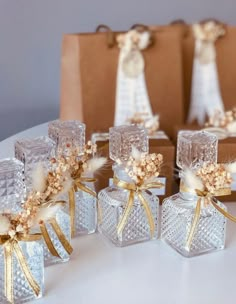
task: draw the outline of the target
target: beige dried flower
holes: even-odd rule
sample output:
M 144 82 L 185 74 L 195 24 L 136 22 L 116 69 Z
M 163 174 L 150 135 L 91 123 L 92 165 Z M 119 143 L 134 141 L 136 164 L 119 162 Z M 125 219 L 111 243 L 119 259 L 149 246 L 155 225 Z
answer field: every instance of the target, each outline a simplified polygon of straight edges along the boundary
M 203 185 L 205 189 L 204 190 L 214 195 L 218 190 L 226 188 L 230 188 L 232 182 L 232 178 L 230 173 L 227 170 L 227 169 L 226 165 L 222 164 L 205 164 L 196 172 L 196 176 L 200 178 Z
M 138 184 L 142 184 L 155 177 L 159 176 L 160 171 L 163 161 L 163 157 L 161 154 L 151 153 L 153 154 L 141 153 L 138 159 L 136 159 L 132 156 L 130 156 L 126 164 L 126 168 L 125 169 L 129 176 Z

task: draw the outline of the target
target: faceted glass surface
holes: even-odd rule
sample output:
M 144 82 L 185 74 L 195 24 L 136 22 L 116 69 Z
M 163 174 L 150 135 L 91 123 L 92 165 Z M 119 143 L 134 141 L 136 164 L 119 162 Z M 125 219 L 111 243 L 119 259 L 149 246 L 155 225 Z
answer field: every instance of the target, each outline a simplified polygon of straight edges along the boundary
M 96 231 L 97 223 L 97 199 L 88 193 L 87 193 L 83 191 L 79 191 L 75 193 L 76 201 L 76 212 L 75 223 L 76 227 L 75 236 L 77 235 L 84 234 L 90 234 L 95 232 Z
M 218 139 L 214 134 L 204 131 L 180 131 L 178 135 L 177 148 L 177 164 L 179 168 L 183 168 L 188 167 L 197 168 L 203 164 L 203 162 L 207 162 L 216 163 L 217 161 L 218 143 Z
M 50 138 L 46 137 L 40 137 L 32 139 L 24 139 L 16 141 L 15 146 L 15 156 L 18 160 L 22 161 L 24 165 L 25 177 L 25 182 L 27 191 L 30 191 L 32 187 L 32 173 L 36 166 L 41 163 L 47 168 L 48 168 L 50 164 L 49 160 L 55 155 L 55 144 Z
M 8 158 L 0 160 L 0 211 L 9 210 L 13 212 L 18 212 L 21 208 L 21 202 L 23 201 L 25 193 L 24 176 L 24 167 L 23 163 L 16 159 L 12 158 L 13 159 Z
M 77 120 L 70 120 L 66 121 L 56 120 L 51 122 L 50 122 L 48 126 L 48 134 L 51 139 L 56 143 L 57 148 L 61 149 L 66 150 L 68 144 L 75 147 L 79 148 L 82 153 L 84 148 L 85 142 L 85 124 L 84 124 Z
M 149 152 L 149 145 L 147 131 L 146 129 L 138 126 L 133 125 L 127 126 L 123 126 L 113 127 L 109 129 L 110 138 L 109 145 L 110 158 L 115 161 L 119 160 L 123 161 L 127 161 L 132 151 L 132 147 L 135 147 L 138 151 L 143 152 Z
M 61 259 L 57 257 L 51 255 L 51 254 L 47 247 L 45 242 L 42 239 L 43 244 L 44 256 L 44 260 L 45 266 L 48 266 L 59 263 L 66 262 L 70 259 L 70 256 L 65 250 L 58 238 L 54 230 L 51 225 L 48 222 L 46 225 L 48 233 L 49 233 L 50 237 L 55 248 L 59 254 L 61 258 Z M 68 241 L 71 242 L 71 241 L 70 218 L 68 214 L 62 210 L 59 210 L 56 214 L 56 218 L 57 222 L 65 236 Z
M 23 273 L 19 263 L 14 253 L 13 268 L 13 282 L 14 304 L 23 303 L 42 297 L 43 292 L 44 288 L 44 268 L 43 249 L 40 242 L 19 242 L 19 246 L 20 245 L 27 263 L 34 278 L 40 287 L 41 292 L 37 298 L 27 281 Z M 3 246 L 0 246 L 0 303 L 5 304 L 9 303 L 6 298 L 5 291 L 5 272 L 4 251 Z
M 198 197 L 195 195 L 184 193 L 178 193 L 164 200 L 162 207 L 162 217 L 161 236 L 164 241 L 185 257 L 190 257 L 219 250 L 224 248 L 225 242 L 226 218 L 211 205 L 201 209 L 201 214 L 196 233 L 194 235 L 190 250 L 186 250 L 186 243 L 192 223 Z M 218 205 L 226 211 L 226 207 L 218 201 Z
M 142 193 L 148 203 L 155 223 L 155 230 L 153 238 L 151 237 L 149 224 L 147 218 L 145 211 L 138 197 L 135 195 L 134 205 L 131 212 L 123 231 L 119 236 L 117 230 L 117 226 L 124 212 L 128 199 L 129 191 L 125 190 L 113 186 L 105 189 L 99 192 L 98 199 L 98 228 L 99 232 L 109 239 L 113 243 L 117 246 L 124 246 L 149 240 L 153 239 L 157 239 L 158 235 L 158 225 L 159 199 L 148 191 Z
M 78 190 L 80 191 L 75 192 L 75 236 L 82 235 L 90 234 L 95 232 L 97 227 L 97 200 L 95 197 L 88 193 Z M 91 189 L 91 190 L 95 191 L 94 183 L 83 183 L 86 187 Z M 65 195 L 67 196 L 62 198 L 66 200 L 68 201 L 68 195 Z M 69 202 L 67 205 L 67 211 L 69 214 Z

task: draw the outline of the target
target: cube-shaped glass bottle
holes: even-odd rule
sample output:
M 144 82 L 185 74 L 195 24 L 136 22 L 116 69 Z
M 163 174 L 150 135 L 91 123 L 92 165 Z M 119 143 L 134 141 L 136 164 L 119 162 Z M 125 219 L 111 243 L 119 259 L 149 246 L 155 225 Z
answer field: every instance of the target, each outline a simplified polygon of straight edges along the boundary
M 26 190 L 28 192 L 32 190 L 32 174 L 37 165 L 42 164 L 47 170 L 50 165 L 50 160 L 55 154 L 55 143 L 49 138 L 45 136 L 29 139 L 20 139 L 15 142 L 15 156 L 18 160 L 23 161 L 24 167 Z
M 196 194 L 186 191 L 185 187 L 180 186 L 180 192 L 164 200 L 162 207 L 162 214 L 161 235 L 162 239 L 183 256 L 190 257 L 210 252 L 219 250 L 224 248 L 225 238 L 226 220 L 224 216 L 220 213 L 210 204 L 205 205 L 201 204 L 200 218 L 198 222 L 197 228 L 193 236 L 190 246 L 186 245 L 193 222 L 196 206 L 199 198 Z M 178 133 L 177 154 L 177 164 L 180 169 L 186 168 L 197 169 L 201 167 L 203 163 L 217 163 L 217 152 L 218 144 L 217 137 L 210 133 L 203 131 L 182 131 Z M 221 202 L 217 201 L 218 205 L 225 210 L 227 209 Z M 180 185 L 183 185 L 181 181 Z
M 53 245 L 58 253 L 60 257 L 61 258 L 52 255 L 49 250 L 43 238 L 42 241 L 44 253 L 44 262 L 45 266 L 49 266 L 52 265 L 69 261 L 70 257 L 69 253 L 66 251 L 57 235 L 55 231 L 51 225 L 50 222 L 46 222 L 46 228 Z M 66 239 L 70 244 L 71 242 L 70 218 L 70 217 L 63 209 L 59 209 L 56 214 L 55 218 L 60 228 Z
M 49 123 L 48 133 L 50 137 L 55 141 L 56 145 L 56 150 L 64 153 L 65 155 L 67 152 L 67 147 L 74 147 L 78 149 L 83 154 L 85 143 L 85 125 L 78 120 L 64 121 L 56 120 Z M 74 236 L 82 234 L 90 234 L 96 232 L 97 220 L 97 201 L 95 197 L 88 193 L 84 191 L 79 190 L 74 193 L 75 199 L 75 231 Z M 94 191 L 95 187 L 93 182 L 84 182 L 83 184 L 88 188 Z M 64 199 L 68 201 L 68 196 L 65 194 Z M 89 177 L 94 177 L 92 176 L 86 176 Z
M 118 231 L 118 225 L 124 215 L 130 194 L 130 191 L 113 185 L 100 191 L 98 195 L 98 228 L 99 232 L 109 239 L 113 243 L 117 246 L 124 246 L 158 238 L 158 226 L 159 222 L 158 217 L 159 203 L 159 199 L 149 191 L 142 191 L 142 195 L 148 205 L 154 224 L 154 233 L 152 235 L 146 212 L 136 192 L 134 195 L 134 199 L 131 211 L 126 221 L 122 231 Z M 132 147 L 134 147 L 141 152 L 148 152 L 148 140 L 147 131 L 143 128 L 136 126 L 122 126 L 118 127 L 110 128 L 110 140 L 109 144 L 110 152 L 110 158 L 117 162 L 113 167 L 114 173 L 117 178 L 130 184 L 134 184 L 134 182 L 127 174 L 123 165 L 120 165 L 120 162 L 125 163 L 128 159 L 132 151 Z
M 44 290 L 44 264 L 43 249 L 40 241 L 35 241 L 29 242 L 21 241 L 17 244 L 19 244 L 26 262 L 34 279 L 38 285 L 40 289 L 40 291 L 38 295 L 35 294 L 33 290 L 30 286 L 28 281 L 20 265 L 19 261 L 16 256 L 15 251 L 13 254 L 13 263 L 12 267 L 13 271 L 12 273 L 13 283 L 12 287 L 13 297 L 15 304 L 24 303 L 42 297 Z M 5 283 L 6 275 L 5 277 L 6 265 L 6 261 L 4 253 L 4 245 L 0 247 L 0 304 L 6 304 L 10 303 L 6 295 Z M 10 285 L 10 282 L 6 283 Z
M 23 200 L 25 195 L 24 172 L 24 167 L 23 163 L 18 160 L 14 158 L 8 158 L 0 160 L 0 211 L 4 211 L 9 210 L 12 212 L 18 212 L 21 208 L 21 204 Z

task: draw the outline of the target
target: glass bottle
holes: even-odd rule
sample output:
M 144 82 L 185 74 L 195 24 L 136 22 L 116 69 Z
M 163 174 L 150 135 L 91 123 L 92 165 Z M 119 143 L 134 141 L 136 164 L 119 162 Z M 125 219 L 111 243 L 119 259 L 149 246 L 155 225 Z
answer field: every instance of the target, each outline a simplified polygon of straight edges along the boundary
M 64 121 L 56 120 L 48 124 L 49 126 L 48 132 L 50 137 L 56 142 L 56 147 L 57 151 L 63 151 L 66 155 L 68 143 L 72 147 L 78 148 L 81 153 L 84 151 L 85 141 L 85 125 L 78 120 Z M 90 234 L 96 232 L 97 222 L 97 201 L 95 197 L 88 193 L 80 190 L 75 192 L 75 232 L 74 236 L 85 234 Z M 95 186 L 93 182 L 83 182 L 84 185 L 94 191 L 95 190 Z M 68 197 L 67 195 L 63 198 L 68 201 Z M 91 178 L 94 176 L 85 176 Z
M 50 160 L 55 154 L 55 145 L 54 141 L 47 137 L 38 137 L 40 138 L 18 140 L 15 144 L 15 156 L 19 159 L 24 163 L 26 187 L 29 193 L 32 188 L 32 173 L 36 166 L 40 163 L 46 168 L 44 169 L 49 169 L 50 165 Z M 52 228 L 50 224 L 46 223 L 47 229 L 53 244 L 57 250 L 61 257 L 61 259 L 51 255 L 51 254 L 48 250 L 46 245 L 42 239 L 42 241 L 44 252 L 45 265 L 48 266 L 56 263 L 65 262 L 69 260 L 69 256 L 60 242 L 56 234 Z M 70 220 L 68 214 L 62 210 L 59 210 L 56 215 L 56 220 L 66 237 L 70 243 Z
M 42 239 L 43 248 L 44 254 L 44 263 L 46 267 L 52 265 L 69 261 L 70 257 L 70 256 L 65 249 L 61 243 L 56 233 L 49 222 L 46 222 L 46 228 L 54 247 L 60 256 L 60 258 L 57 257 L 52 255 L 49 250 L 44 240 Z M 68 242 L 71 243 L 70 216 L 61 208 L 56 212 L 55 218 L 60 227 Z
M 50 164 L 50 160 L 55 154 L 55 144 L 49 137 L 44 136 L 36 138 L 28 139 L 20 139 L 15 142 L 15 156 L 18 160 L 23 161 L 24 167 L 26 190 L 28 192 L 32 190 L 32 173 L 38 164 L 42 164 L 47 170 Z
M 12 212 L 18 212 L 21 208 L 21 204 L 23 200 L 25 195 L 24 172 L 24 168 L 23 163 L 18 160 L 14 158 L 8 158 L 0 160 L 0 211 L 4 211 L 9 210 Z
M 113 243 L 117 246 L 123 246 L 158 238 L 158 219 L 159 201 L 158 197 L 152 194 L 150 190 L 144 191 L 143 189 L 142 194 L 149 206 L 154 223 L 154 232 L 152 236 L 151 233 L 149 223 L 143 206 L 137 194 L 134 195 L 134 203 L 123 230 L 120 234 L 117 229 L 117 228 L 126 208 L 130 191 L 114 185 L 112 185 L 100 191 L 98 195 L 98 228 L 99 232 L 109 239 Z M 130 126 L 122 126 L 110 128 L 110 143 L 109 141 L 110 158 L 116 162 L 113 166 L 114 175 L 119 179 L 128 183 L 133 184 L 135 183 L 127 174 L 124 167 L 120 162 L 124 164 L 128 159 L 131 154 L 132 148 L 133 146 L 141 152 L 148 152 L 148 140 L 147 131 L 143 128 L 132 125 Z
M 13 279 L 13 296 L 15 304 L 24 303 L 42 297 L 44 290 L 44 266 L 43 249 L 40 241 L 36 241 L 28 242 L 20 241 L 19 243 L 27 264 L 34 279 L 37 283 L 40 288 L 40 290 L 38 297 L 31 288 L 25 276 L 17 259 L 15 253 L 13 259 L 13 271 L 12 275 Z M 5 265 L 4 246 L 0 246 L 0 304 L 6 304 L 11 303 L 6 299 L 5 284 Z
M 187 246 L 187 241 L 194 217 L 196 205 L 199 198 L 196 194 L 185 191 L 181 180 L 180 185 L 180 192 L 164 200 L 162 207 L 162 214 L 161 235 L 162 239 L 178 252 L 186 257 L 190 257 L 210 252 L 219 250 L 224 248 L 225 240 L 226 218 L 214 208 L 211 204 L 201 205 L 201 209 L 200 218 L 190 246 Z M 203 131 L 182 131 L 178 133 L 177 152 L 177 164 L 179 168 L 184 169 L 185 167 L 193 169 L 197 169 L 201 167 L 203 163 L 217 163 L 217 155 L 218 141 L 216 136 L 210 133 Z M 218 205 L 225 210 L 227 209 L 221 202 L 217 201 Z

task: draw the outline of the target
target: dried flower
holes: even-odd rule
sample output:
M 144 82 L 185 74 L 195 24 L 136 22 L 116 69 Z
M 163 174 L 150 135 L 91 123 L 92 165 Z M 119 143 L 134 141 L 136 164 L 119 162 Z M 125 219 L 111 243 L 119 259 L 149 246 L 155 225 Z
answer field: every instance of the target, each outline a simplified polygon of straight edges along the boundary
M 191 189 L 206 191 L 211 194 L 214 195 L 218 190 L 226 188 L 230 188 L 232 181 L 231 173 L 228 171 L 227 166 L 226 164 L 213 164 L 205 163 L 202 167 L 195 172 L 192 171 L 186 168 L 182 174 L 185 184 Z
M 137 154 L 137 151 L 133 150 L 135 151 L 134 155 L 130 156 L 126 164 L 126 171 L 130 177 L 134 180 L 135 183 L 139 184 L 143 184 L 143 183 L 153 179 L 154 177 L 158 177 L 160 172 L 161 166 L 163 162 L 163 155 L 154 153 L 150 154 L 144 153 Z
M 235 106 L 232 110 L 224 112 L 219 111 L 215 111 L 215 113 L 210 117 L 208 121 L 205 125 L 207 127 L 212 127 L 221 128 L 226 130 L 231 133 L 236 133 L 236 108 Z
M 157 115 L 152 116 L 152 117 L 147 113 L 136 112 L 132 118 L 127 119 L 127 123 L 137 125 L 143 127 L 147 129 L 149 135 L 153 135 L 159 128 L 159 116 Z

